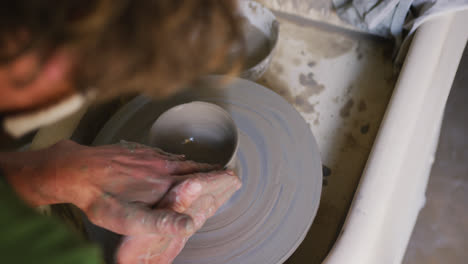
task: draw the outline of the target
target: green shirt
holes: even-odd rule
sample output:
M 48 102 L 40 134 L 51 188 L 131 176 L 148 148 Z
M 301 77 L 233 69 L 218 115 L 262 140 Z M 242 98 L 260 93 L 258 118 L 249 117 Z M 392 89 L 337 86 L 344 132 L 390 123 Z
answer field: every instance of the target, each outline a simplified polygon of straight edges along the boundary
M 62 223 L 51 217 L 41 215 L 21 201 L 17 196 L 3 179 L 0 170 L 0 255 L 1 263 L 36 264 L 99 264 L 103 263 L 101 253 L 97 247 L 82 240 L 70 230 Z

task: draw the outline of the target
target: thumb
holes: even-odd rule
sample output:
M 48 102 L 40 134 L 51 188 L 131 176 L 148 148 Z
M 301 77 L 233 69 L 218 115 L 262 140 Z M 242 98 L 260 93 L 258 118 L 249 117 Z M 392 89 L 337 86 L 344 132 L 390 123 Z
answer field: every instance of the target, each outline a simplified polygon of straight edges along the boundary
M 193 202 L 197 200 L 201 193 L 203 187 L 199 180 L 195 178 L 190 178 L 185 180 L 171 189 L 157 206 L 157 208 L 162 208 L 171 209 L 179 213 L 183 213 L 191 206 Z
M 185 235 L 193 233 L 194 229 L 194 223 L 190 216 L 167 209 L 153 209 L 142 203 L 128 203 L 122 202 L 109 195 L 93 203 L 86 212 L 88 217 L 93 223 L 116 233 L 126 235 L 158 234 L 162 235 L 173 236 Z

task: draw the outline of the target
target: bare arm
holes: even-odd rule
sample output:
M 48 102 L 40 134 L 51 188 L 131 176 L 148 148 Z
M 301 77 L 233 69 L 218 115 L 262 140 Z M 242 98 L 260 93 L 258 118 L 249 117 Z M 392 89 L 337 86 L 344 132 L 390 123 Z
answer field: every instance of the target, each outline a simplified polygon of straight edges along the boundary
M 27 152 L 0 153 L 0 165 L 4 171 L 6 179 L 20 196 L 32 206 L 57 203 L 73 203 L 84 211 L 92 222 L 117 233 L 128 235 L 133 235 L 153 233 L 173 235 L 186 235 L 194 232 L 195 224 L 190 215 L 165 208 L 155 210 L 151 208 L 172 188 L 190 178 L 205 178 L 209 181 L 205 188 L 230 187 L 235 190 L 241 185 L 236 175 L 222 171 L 209 172 L 210 177 L 206 177 L 204 171 L 210 171 L 216 168 L 215 166 L 186 161 L 182 157 L 168 154 L 159 150 L 133 143 L 95 147 L 82 146 L 71 141 L 63 141 L 47 149 Z M 183 192 L 179 194 L 183 197 L 190 195 Z

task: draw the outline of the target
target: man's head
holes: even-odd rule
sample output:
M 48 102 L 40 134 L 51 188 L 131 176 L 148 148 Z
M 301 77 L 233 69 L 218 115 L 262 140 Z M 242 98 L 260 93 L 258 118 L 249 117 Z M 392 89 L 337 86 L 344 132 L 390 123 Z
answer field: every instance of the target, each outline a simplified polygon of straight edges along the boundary
M 158 96 L 163 96 L 175 91 L 178 87 L 220 67 L 231 47 L 242 44 L 240 21 L 235 0 L 70 0 L 66 1 L 54 0 L 39 0 L 35 1 L 16 0 L 0 4 L 0 112 L 13 112 L 36 109 L 76 92 L 85 92 L 91 89 L 95 90 L 99 98 L 105 99 L 120 94 L 138 92 Z

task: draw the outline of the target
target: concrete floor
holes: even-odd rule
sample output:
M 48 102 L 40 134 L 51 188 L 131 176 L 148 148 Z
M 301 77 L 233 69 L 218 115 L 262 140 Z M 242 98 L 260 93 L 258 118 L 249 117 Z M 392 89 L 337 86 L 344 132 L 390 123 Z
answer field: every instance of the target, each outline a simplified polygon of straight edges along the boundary
M 466 47 L 447 103 L 435 162 L 434 162 L 426 193 L 426 204 L 420 213 L 406 252 L 403 262 L 405 264 L 430 264 L 434 263 L 455 264 L 467 263 L 468 259 L 468 48 Z

